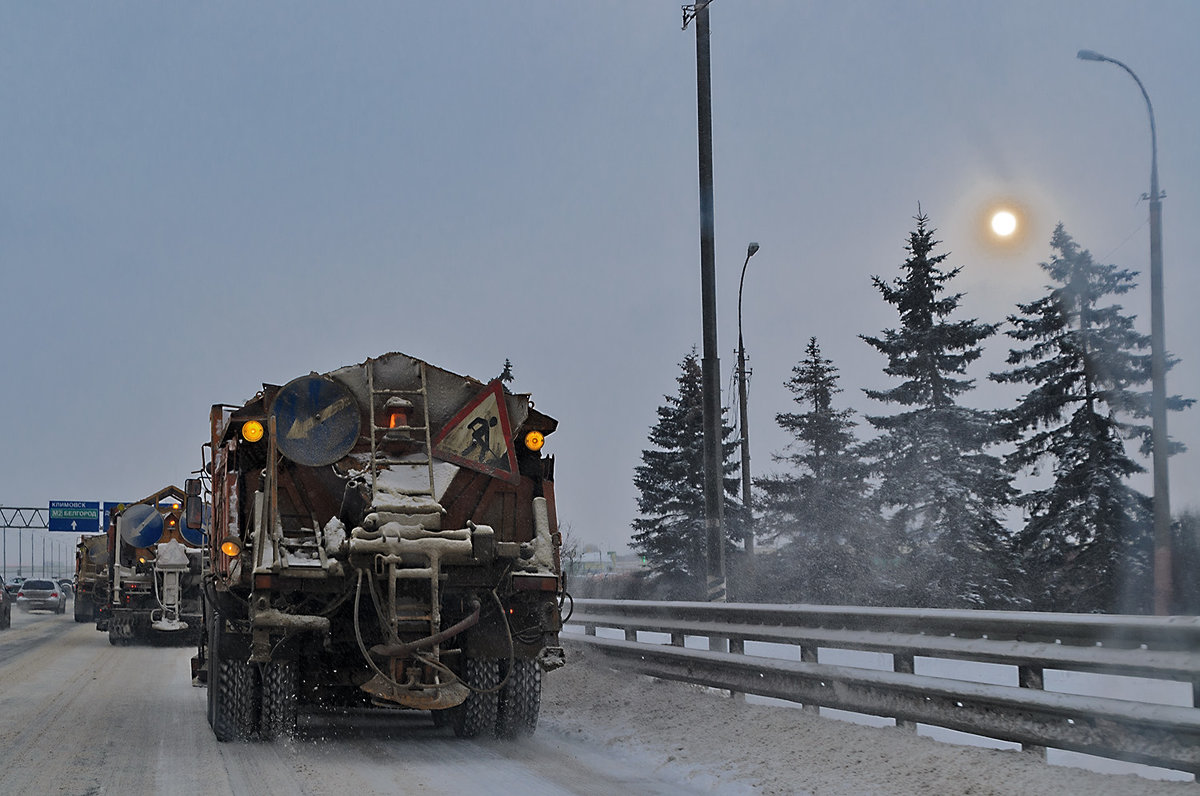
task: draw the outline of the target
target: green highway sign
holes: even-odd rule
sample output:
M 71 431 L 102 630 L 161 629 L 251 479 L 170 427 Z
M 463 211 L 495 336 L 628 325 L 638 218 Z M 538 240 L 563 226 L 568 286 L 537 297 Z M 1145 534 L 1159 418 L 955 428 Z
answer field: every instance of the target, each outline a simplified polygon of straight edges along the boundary
M 100 506 L 98 501 L 49 501 L 49 510 L 48 531 L 83 533 L 98 533 L 100 525 L 99 520 Z

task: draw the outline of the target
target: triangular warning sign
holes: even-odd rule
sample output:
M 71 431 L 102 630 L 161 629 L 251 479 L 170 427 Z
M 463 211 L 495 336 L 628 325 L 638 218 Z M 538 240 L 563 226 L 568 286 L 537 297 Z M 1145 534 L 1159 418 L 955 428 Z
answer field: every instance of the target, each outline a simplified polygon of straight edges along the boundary
M 434 454 L 439 458 L 515 483 L 520 481 L 512 441 L 512 434 L 500 380 L 494 380 L 449 421 L 434 441 Z

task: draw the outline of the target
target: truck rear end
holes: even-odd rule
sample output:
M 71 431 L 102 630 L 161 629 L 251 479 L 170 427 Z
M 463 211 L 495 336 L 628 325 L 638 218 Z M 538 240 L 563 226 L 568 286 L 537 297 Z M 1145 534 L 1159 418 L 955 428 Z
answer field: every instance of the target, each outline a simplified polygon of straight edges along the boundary
M 76 622 L 95 622 L 97 618 L 97 589 L 106 575 L 109 558 L 108 551 L 108 538 L 106 534 L 91 534 L 82 536 L 76 550 L 76 570 L 73 583 L 74 593 L 74 618 Z M 102 594 L 107 594 L 107 590 L 102 590 Z
M 435 721 L 449 723 L 460 736 L 520 737 L 534 731 L 539 713 L 541 673 L 561 665 L 559 600 L 562 594 L 552 458 L 541 447 L 558 422 L 536 410 L 528 395 L 509 394 L 497 380 L 488 385 L 396 352 L 324 374 L 302 376 L 282 386 L 269 385 L 242 406 L 215 405 L 211 417 L 211 526 L 204 586 L 207 633 L 195 662 L 197 679 L 208 683 L 210 724 L 218 740 L 271 738 L 294 730 L 300 706 L 372 705 L 387 708 L 432 711 Z M 199 521 L 201 511 L 188 504 L 189 525 Z
M 110 563 L 105 577 L 107 589 L 105 608 L 96 622 L 108 631 L 110 644 L 127 645 L 136 642 L 195 644 L 204 633 L 201 600 L 201 548 L 204 538 L 202 528 L 189 529 L 182 522 L 184 492 L 176 486 L 168 486 L 142 500 L 118 508 L 107 536 Z

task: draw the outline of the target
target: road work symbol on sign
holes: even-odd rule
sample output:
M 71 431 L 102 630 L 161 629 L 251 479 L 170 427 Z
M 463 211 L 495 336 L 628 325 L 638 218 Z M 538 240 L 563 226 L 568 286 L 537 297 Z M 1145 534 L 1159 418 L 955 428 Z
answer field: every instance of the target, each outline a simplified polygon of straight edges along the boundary
M 495 380 L 458 412 L 445 426 L 433 443 L 436 457 L 515 483 L 519 480 L 509 420 L 500 381 Z

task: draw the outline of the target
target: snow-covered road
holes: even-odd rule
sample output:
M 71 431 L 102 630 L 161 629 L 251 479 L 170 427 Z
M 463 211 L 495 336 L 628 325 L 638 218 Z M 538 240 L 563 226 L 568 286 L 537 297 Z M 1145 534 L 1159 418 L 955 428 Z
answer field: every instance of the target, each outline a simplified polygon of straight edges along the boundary
M 0 794 L 190 794 L 416 794 L 518 793 L 522 796 L 597 793 L 681 794 L 694 792 L 683 782 L 673 782 L 639 766 L 621 764 L 620 755 L 595 749 L 586 741 L 545 728 L 526 744 L 459 740 L 447 729 L 435 729 L 427 713 L 364 711 L 343 715 L 305 715 L 298 737 L 269 744 L 219 744 L 205 722 L 205 691 L 191 686 L 188 662 L 192 649 L 135 646 L 114 648 L 92 625 L 77 624 L 67 615 L 14 613 L 14 627 L 0 634 Z
M 218 744 L 204 720 L 205 692 L 190 685 L 187 648 L 114 647 L 90 625 L 76 624 L 68 614 L 14 614 L 14 628 L 0 632 L 0 793 L 75 794 L 394 794 L 679 794 L 683 793 L 966 794 L 1094 793 L 1099 794 L 1193 794 L 1197 786 L 1099 774 L 1047 765 L 1019 753 L 955 747 L 893 729 L 877 729 L 809 716 L 792 709 L 747 704 L 695 688 L 611 671 L 574 650 L 569 666 L 546 676 L 541 726 L 531 742 L 463 741 L 432 725 L 427 714 L 367 711 L 335 716 L 304 715 L 298 737 L 268 744 Z

